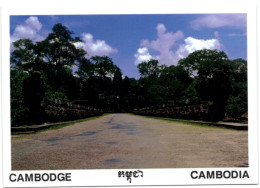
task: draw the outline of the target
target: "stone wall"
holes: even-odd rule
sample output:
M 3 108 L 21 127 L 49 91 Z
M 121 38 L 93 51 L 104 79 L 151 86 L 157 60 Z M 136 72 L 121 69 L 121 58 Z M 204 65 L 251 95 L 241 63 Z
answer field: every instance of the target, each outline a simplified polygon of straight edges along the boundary
M 201 120 L 205 120 L 209 121 L 212 119 L 211 114 L 212 108 L 212 103 L 208 102 L 209 103 L 192 105 L 174 106 L 164 106 L 164 105 L 160 107 L 150 107 L 138 109 L 134 109 L 134 111 L 133 111 L 135 114 L 152 116 L 167 117 L 177 119 L 184 119 Z
M 43 113 L 44 115 L 44 121 L 47 122 L 54 122 L 69 121 L 73 120 L 86 118 L 89 117 L 102 115 L 104 113 L 102 109 L 97 109 L 84 106 L 80 105 L 76 105 L 71 103 L 61 103 L 61 102 L 57 100 L 55 101 L 45 101 L 41 104 Z

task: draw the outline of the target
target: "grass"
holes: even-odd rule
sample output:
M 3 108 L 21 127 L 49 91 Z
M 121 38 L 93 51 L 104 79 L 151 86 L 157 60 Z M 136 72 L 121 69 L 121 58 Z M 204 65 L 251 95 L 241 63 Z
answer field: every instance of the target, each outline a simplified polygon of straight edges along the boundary
M 207 123 L 191 122 L 188 120 L 179 120 L 161 117 L 148 116 L 142 115 L 138 115 L 131 113 L 125 113 L 123 114 L 134 116 L 141 116 L 145 118 L 154 119 L 155 119 L 172 123 L 185 124 L 185 125 L 198 126 L 206 128 L 219 129 L 231 129 L 229 128 L 224 126 L 218 125 L 214 125 L 214 123 Z M 77 120 L 66 122 L 56 123 L 53 125 L 47 128 L 42 129 L 34 131 L 35 132 L 24 132 L 26 135 L 26 133 L 33 134 L 49 130 L 53 130 L 60 129 L 67 126 L 70 126 L 77 123 L 88 121 L 100 118 L 111 114 L 112 113 L 105 113 L 100 116 L 95 116 L 87 118 Z M 13 135 L 15 139 L 20 135 L 19 138 L 22 137 L 21 134 L 16 134 L 14 133 Z
M 177 120 L 168 118 L 160 117 L 149 116 L 141 115 L 143 117 L 146 118 L 155 119 L 164 121 L 174 123 L 183 124 L 187 125 L 198 126 L 206 128 L 223 129 L 229 129 L 229 128 L 219 125 L 217 126 L 213 124 L 207 123 L 201 123 L 193 122 L 189 122 L 189 120 Z M 133 114 L 128 114 L 131 115 L 136 116 L 140 116 L 140 115 Z
M 49 130 L 53 130 L 60 129 L 64 127 L 70 126 L 77 123 L 88 121 L 100 118 L 101 117 L 103 117 L 110 114 L 106 113 L 105 113 L 99 116 L 95 116 L 82 119 L 75 120 L 67 122 L 53 123 L 54 124 L 50 126 L 50 127 L 37 130 L 37 128 L 35 131 L 31 132 L 26 132 L 26 130 L 23 135 L 25 136 L 24 134 L 29 133 L 29 134 L 33 134 Z M 23 137 L 19 134 L 17 134 L 14 132 L 13 136 L 15 136 L 16 134 L 16 136 L 20 135 L 19 138 Z M 15 137 L 13 138 L 17 138 L 19 137 Z
M 46 129 L 44 129 L 43 131 L 48 130 L 53 130 L 62 128 L 68 126 L 78 123 L 87 121 L 97 119 L 106 115 L 108 114 L 104 114 L 100 116 L 95 116 L 87 118 L 76 120 L 68 122 L 63 122 L 59 124 L 56 124 Z M 41 131 L 43 130 L 39 130 L 40 131 Z
M 97 119 L 101 117 L 103 117 L 109 115 L 109 113 L 105 113 L 99 116 L 95 116 L 82 119 L 72 121 L 68 122 L 63 122 L 59 124 L 55 125 L 52 126 L 48 128 L 43 130 L 39 130 L 39 131 L 52 130 L 58 129 L 68 126 L 78 123 L 92 120 Z

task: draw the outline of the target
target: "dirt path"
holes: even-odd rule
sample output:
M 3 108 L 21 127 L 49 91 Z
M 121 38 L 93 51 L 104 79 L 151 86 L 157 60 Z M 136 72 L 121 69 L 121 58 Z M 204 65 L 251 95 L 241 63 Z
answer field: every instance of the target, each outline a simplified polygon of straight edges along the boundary
M 111 114 L 97 119 L 79 123 L 61 129 L 45 131 L 40 133 L 17 137 L 12 137 L 12 170 L 35 170 L 88 169 L 155 168 L 194 168 L 217 167 L 242 167 L 248 165 L 248 132 L 219 128 L 205 127 L 181 124 L 138 116 L 123 114 Z

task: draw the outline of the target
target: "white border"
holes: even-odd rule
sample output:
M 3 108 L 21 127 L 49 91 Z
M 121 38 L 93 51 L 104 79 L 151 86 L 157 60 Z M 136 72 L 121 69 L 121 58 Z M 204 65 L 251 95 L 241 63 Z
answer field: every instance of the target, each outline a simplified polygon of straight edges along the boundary
M 257 78 L 256 25 L 256 9 L 255 5 L 248 2 L 241 4 L 237 1 L 202 1 L 204 0 L 188 1 L 183 0 L 180 2 L 165 0 L 156 1 L 124 0 L 100 0 L 88 1 L 74 0 L 68 3 L 64 3 L 64 1 L 59 1 L 55 2 L 48 0 L 38 2 L 31 0 L 19 1 L 9 0 L 4 5 L 1 13 L 2 15 L 2 68 L 1 72 L 2 80 L 2 85 L 3 135 L 3 164 L 4 174 L 3 178 L 5 187 L 13 187 L 17 186 L 22 187 L 57 186 L 107 186 L 152 185 L 185 185 L 220 184 L 253 184 L 258 183 L 259 179 L 258 150 L 257 146 L 258 140 L 257 134 L 258 130 L 257 125 L 257 108 L 256 104 L 257 98 L 257 87 L 256 82 Z M 221 170 L 247 170 L 250 175 L 250 179 L 238 179 L 192 180 L 190 177 L 190 172 L 195 169 L 141 169 L 144 173 L 144 177 L 133 179 L 131 184 L 124 178 L 117 178 L 118 169 L 108 170 L 64 170 L 56 172 L 72 173 L 72 181 L 63 183 L 58 182 L 40 183 L 10 183 L 8 179 L 10 173 L 16 172 L 11 170 L 11 165 L 10 110 L 10 100 L 9 57 L 10 36 L 9 31 L 9 15 L 41 15 L 80 14 L 177 14 L 179 13 L 247 13 L 248 27 L 248 69 L 249 75 L 248 79 L 249 103 L 249 168 L 221 168 Z M 220 168 L 208 168 L 203 170 L 220 170 Z M 32 171 L 19 171 L 21 173 L 32 173 Z M 42 173 L 51 171 L 33 171 Z

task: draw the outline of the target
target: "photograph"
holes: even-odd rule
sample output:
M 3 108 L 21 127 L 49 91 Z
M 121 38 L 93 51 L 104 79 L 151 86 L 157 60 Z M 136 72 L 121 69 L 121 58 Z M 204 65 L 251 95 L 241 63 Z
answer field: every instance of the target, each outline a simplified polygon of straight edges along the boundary
M 102 7 L 94 3 L 87 8 L 79 8 L 78 12 L 73 9 L 61 11 L 29 11 L 25 8 L 24 13 L 14 10 L 3 9 L 2 14 L 3 33 L 2 38 L 6 47 L 2 52 L 2 80 L 9 80 L 3 84 L 1 97 L 3 114 L 3 173 L 5 187 L 106 186 L 222 185 L 235 184 L 258 184 L 259 180 L 257 110 L 257 87 L 256 83 L 257 71 L 256 50 L 255 46 L 256 28 L 254 21 L 256 12 L 246 7 L 242 9 L 207 11 L 185 9 L 178 11 L 167 9 L 140 8 L 141 11 L 133 12 L 133 4 L 129 11 L 119 10 L 103 11 Z
M 99 169 L 116 168 L 181 168 L 248 167 L 248 137 L 247 66 L 247 14 L 164 14 L 162 15 L 94 15 L 10 16 L 10 28 L 11 50 L 10 54 L 12 155 L 12 170 Z

